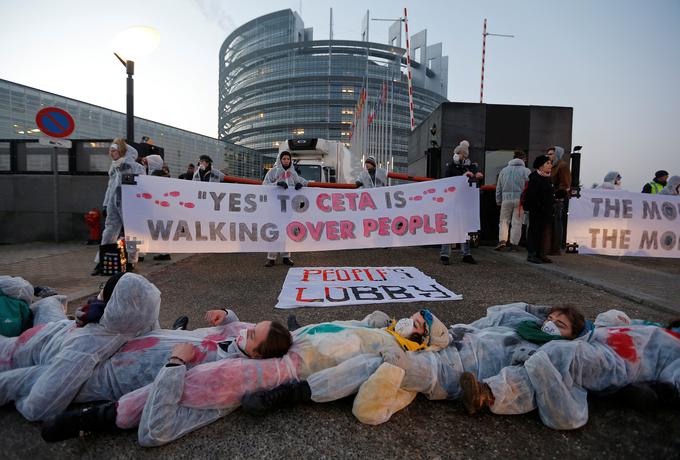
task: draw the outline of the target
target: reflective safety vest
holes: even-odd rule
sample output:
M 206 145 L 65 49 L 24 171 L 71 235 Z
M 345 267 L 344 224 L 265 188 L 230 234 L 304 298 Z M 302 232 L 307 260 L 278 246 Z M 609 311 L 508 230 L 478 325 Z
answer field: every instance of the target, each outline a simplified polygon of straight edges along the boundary
M 657 183 L 659 182 L 651 181 L 649 184 L 651 188 L 650 194 L 656 194 L 660 192 L 664 187 L 664 185 Z

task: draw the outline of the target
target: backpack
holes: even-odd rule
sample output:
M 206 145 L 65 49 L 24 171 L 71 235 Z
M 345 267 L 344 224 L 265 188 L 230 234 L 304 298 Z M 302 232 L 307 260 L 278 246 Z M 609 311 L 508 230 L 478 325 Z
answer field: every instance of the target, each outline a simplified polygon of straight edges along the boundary
M 0 293 L 0 335 L 6 337 L 17 337 L 24 331 L 32 326 L 32 315 L 28 305 L 25 301 L 13 298 Z

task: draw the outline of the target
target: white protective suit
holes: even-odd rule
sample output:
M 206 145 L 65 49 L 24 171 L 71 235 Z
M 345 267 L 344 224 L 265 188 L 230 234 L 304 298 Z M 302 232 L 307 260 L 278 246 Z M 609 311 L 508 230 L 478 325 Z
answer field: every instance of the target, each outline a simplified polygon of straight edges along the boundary
M 680 176 L 671 176 L 668 180 L 666 186 L 658 193 L 665 195 L 680 195 Z
M 217 169 L 213 168 L 211 164 L 211 169 L 209 173 L 209 182 L 222 182 L 225 176 L 222 172 Z M 201 168 L 197 168 L 195 172 L 192 180 L 197 181 L 201 181 L 201 177 L 199 173 L 200 169 Z
M 91 376 L 96 365 L 110 357 L 131 338 L 158 328 L 158 316 L 160 305 L 160 293 L 154 285 L 139 275 L 128 273 L 119 280 L 98 324 L 89 324 L 82 328 L 75 328 L 73 321 L 65 320 L 34 327 L 18 337 L 9 357 L 5 357 L 15 368 L 20 360 L 30 360 L 38 363 L 29 367 L 21 367 L 0 373 L 0 406 L 12 400 L 21 414 L 30 421 L 42 420 L 60 413 L 74 400 L 84 382 Z
M 335 366 L 351 358 L 364 354 L 379 356 L 381 352 L 399 347 L 397 341 L 387 331 L 373 327 L 384 327 L 389 318 L 378 312 L 368 316 L 362 321 L 343 321 L 307 326 L 294 332 L 294 344 L 284 357 L 271 359 L 230 359 L 197 366 L 189 370 L 184 366 L 163 367 L 152 384 L 124 396 L 118 402 L 116 424 L 119 428 L 131 428 L 139 425 L 138 440 L 142 446 L 157 446 L 167 443 L 201 427 L 213 422 L 238 408 L 244 395 L 252 392 L 269 389 L 294 380 L 306 379 L 312 374 L 326 368 Z M 328 393 L 345 394 L 347 383 L 356 380 L 345 373 L 346 377 L 333 383 L 335 389 L 327 388 Z
M 617 178 L 621 176 L 618 171 L 609 171 L 605 176 L 602 184 L 597 187 L 598 189 L 615 190 L 622 190 L 621 186 L 615 183 Z
M 626 327 L 596 328 L 592 334 L 581 340 L 548 342 L 521 366 L 506 367 L 497 375 L 483 380 L 491 389 L 495 399 L 490 408 L 495 414 L 522 414 L 537 408 L 542 421 L 551 428 L 563 430 L 574 429 L 584 426 L 588 419 L 587 391 L 608 391 L 617 389 L 633 383 L 654 381 L 672 384 L 680 392 L 680 334 L 657 326 L 633 326 Z
M 138 153 L 134 147 L 128 145 L 125 155 L 118 165 L 115 160 L 112 164 L 109 170 L 109 180 L 103 204 L 107 212 L 104 230 L 102 234 L 101 245 L 111 244 L 116 242 L 123 226 L 122 209 L 122 194 L 121 190 L 122 178 L 123 174 L 129 174 L 146 175 L 145 168 L 136 162 Z M 132 244 L 128 249 L 129 260 L 132 264 L 137 262 L 137 253 Z M 99 262 L 99 252 L 95 258 L 95 262 Z
M 388 185 L 387 178 L 387 170 L 379 167 L 375 167 L 375 173 L 373 176 L 365 169 L 363 170 L 358 179 L 363 185 L 359 188 L 371 188 L 387 186 Z

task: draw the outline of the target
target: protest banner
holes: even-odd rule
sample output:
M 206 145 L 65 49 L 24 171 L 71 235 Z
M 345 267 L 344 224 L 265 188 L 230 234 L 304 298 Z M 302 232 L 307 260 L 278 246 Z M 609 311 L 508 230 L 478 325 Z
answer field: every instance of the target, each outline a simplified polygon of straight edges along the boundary
M 468 239 L 468 233 L 479 230 L 479 190 L 469 186 L 465 176 L 398 186 L 356 190 L 303 188 L 285 190 L 274 185 L 248 185 L 177 180 L 148 176 L 135 177 L 136 184 L 125 184 L 122 188 L 123 217 L 126 239 L 143 252 L 183 253 L 258 252 L 293 252 L 439 244 L 462 242 Z
M 454 293 L 439 284 L 433 279 L 414 267 L 310 267 L 289 269 L 275 308 L 283 309 L 303 307 L 330 307 L 348 305 L 405 302 L 414 302 L 462 300 L 462 296 Z
M 569 204 L 568 242 L 577 242 L 579 254 L 592 254 L 675 258 L 680 257 L 680 197 L 667 195 L 633 193 L 618 191 L 594 189 L 582 191 L 580 199 L 572 199 Z

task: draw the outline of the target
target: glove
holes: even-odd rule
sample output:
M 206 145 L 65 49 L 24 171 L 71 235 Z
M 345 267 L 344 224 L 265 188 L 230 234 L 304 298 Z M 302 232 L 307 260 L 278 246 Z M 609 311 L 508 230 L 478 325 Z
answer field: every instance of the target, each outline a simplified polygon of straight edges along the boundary
M 362 187 L 364 185 L 363 182 L 362 182 L 358 180 L 356 182 L 355 180 L 355 185 L 358 187 Z
M 106 305 L 105 302 L 95 297 L 91 297 L 86 304 L 78 308 L 75 314 L 76 320 L 76 324 L 78 327 L 82 327 L 90 323 L 98 323 L 102 316 Z
M 295 190 L 300 190 L 302 187 L 303 186 L 302 183 L 296 183 L 295 186 Z
M 104 206 L 102 211 L 102 215 L 104 219 L 107 217 L 107 208 L 108 207 Z
M 366 323 L 368 327 L 373 328 L 380 328 L 387 327 L 390 323 L 390 317 L 382 311 L 375 311 L 364 318 L 362 322 Z
M 408 364 L 408 360 L 405 352 L 401 348 L 395 347 L 390 347 L 392 348 L 382 350 L 380 353 L 384 363 L 388 363 L 395 366 L 400 368 L 406 370 Z
M 276 185 L 283 188 L 285 190 L 289 187 L 285 181 L 278 181 Z

